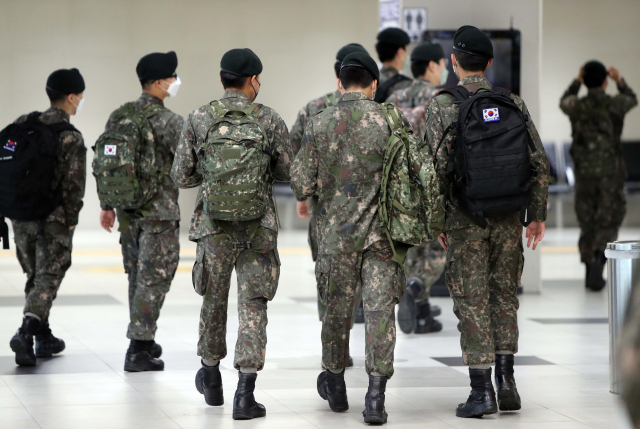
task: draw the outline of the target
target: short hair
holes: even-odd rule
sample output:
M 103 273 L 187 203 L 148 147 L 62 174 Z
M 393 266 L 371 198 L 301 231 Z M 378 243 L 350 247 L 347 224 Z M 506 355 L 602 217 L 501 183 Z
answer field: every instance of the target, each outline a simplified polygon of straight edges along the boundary
M 47 87 L 46 90 L 47 95 L 51 103 L 60 102 L 64 100 L 69 94 L 64 93 L 56 90 L 51 89 Z
M 413 77 L 417 79 L 425 74 L 430 62 L 411 62 L 411 70 Z
M 239 76 L 235 74 L 228 72 L 224 71 L 220 71 L 220 76 L 223 87 L 225 90 L 229 88 L 234 88 L 236 89 L 243 88 L 250 76 Z
M 340 61 L 336 61 L 334 65 L 334 69 L 335 71 L 336 77 L 339 77 L 341 68 L 341 63 Z
M 390 61 L 394 59 L 398 51 L 401 47 L 393 44 L 382 42 L 378 42 L 375 47 L 380 61 L 384 63 L 385 62 Z
M 488 65 L 490 58 L 488 57 L 478 55 L 470 54 L 454 49 L 454 55 L 460 67 L 466 71 L 473 72 L 484 72 Z
M 146 90 L 150 89 L 150 88 L 157 79 L 145 79 L 140 81 L 141 85 L 142 88 Z
M 367 70 L 361 67 L 353 66 L 346 66 L 348 67 L 343 67 L 340 71 L 339 77 L 343 87 L 346 90 L 353 87 L 362 88 L 366 88 L 370 86 L 375 79 L 375 77 Z

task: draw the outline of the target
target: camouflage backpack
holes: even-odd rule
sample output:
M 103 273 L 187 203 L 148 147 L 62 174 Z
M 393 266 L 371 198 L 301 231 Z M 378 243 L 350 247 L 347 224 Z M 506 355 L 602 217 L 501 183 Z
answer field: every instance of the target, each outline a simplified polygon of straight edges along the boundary
M 113 113 L 110 118 L 110 126 L 98 139 L 93 149 L 94 153 L 92 164 L 93 174 L 96 179 L 98 195 L 101 202 L 111 207 L 125 210 L 140 209 L 156 195 L 165 175 L 171 166 L 170 162 L 163 166 L 156 165 L 158 161 L 157 152 L 162 149 L 156 143 L 149 119 L 157 114 L 167 110 L 161 105 L 152 105 L 141 111 L 137 110 L 133 103 L 126 103 Z
M 570 152 L 575 165 L 576 174 L 585 177 L 605 177 L 613 174 L 619 169 L 620 149 L 614 146 L 614 128 L 609 109 L 609 103 L 608 99 L 596 100 L 588 96 L 581 101 L 582 107 L 578 113 L 577 124 L 573 131 L 573 142 Z
M 404 127 L 397 107 L 391 103 L 381 103 L 383 113 L 392 132 L 387 144 L 383 162 L 382 179 L 378 210 L 379 218 L 382 223 L 384 231 L 392 247 L 394 254 L 394 260 L 402 264 L 407 247 L 418 245 L 427 240 L 434 240 L 441 231 L 444 220 L 432 213 L 431 208 L 423 207 L 421 187 L 421 182 L 411 167 L 409 157 L 409 134 L 414 133 L 410 128 Z M 398 243 L 405 244 L 398 247 Z
M 214 101 L 208 105 L 215 121 L 207 133 L 202 148 L 198 152 L 198 158 L 204 181 L 203 186 L 207 197 L 204 202 L 205 211 L 212 219 L 224 221 L 246 221 L 260 218 L 264 214 L 274 180 L 271 174 L 271 163 L 276 161 L 277 155 L 271 147 L 265 128 L 257 118 L 264 105 L 251 103 L 242 110 L 230 110 L 219 101 Z
M 324 101 L 325 105 L 325 109 L 336 105 L 338 104 L 339 100 L 335 93 L 329 93 L 322 96 L 322 100 Z

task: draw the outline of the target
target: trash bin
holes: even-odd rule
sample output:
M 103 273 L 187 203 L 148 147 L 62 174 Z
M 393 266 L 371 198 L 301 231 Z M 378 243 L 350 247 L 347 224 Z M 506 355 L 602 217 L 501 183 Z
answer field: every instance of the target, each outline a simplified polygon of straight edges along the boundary
M 610 393 L 621 394 L 621 379 L 620 368 L 618 360 L 619 356 L 620 340 L 629 298 L 632 289 L 640 287 L 640 241 L 618 241 L 613 243 L 609 243 L 605 252 L 607 258 L 609 295 L 609 325 L 610 347 Z

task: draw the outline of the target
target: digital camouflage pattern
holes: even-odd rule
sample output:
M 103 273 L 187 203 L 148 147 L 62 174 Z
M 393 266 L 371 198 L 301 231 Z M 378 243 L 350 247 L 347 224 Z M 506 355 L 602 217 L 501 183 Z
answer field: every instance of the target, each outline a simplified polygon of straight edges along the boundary
M 305 129 L 309 120 L 323 110 L 337 103 L 342 94 L 339 90 L 338 90 L 312 100 L 300 110 L 290 132 L 290 137 L 292 148 L 294 158 L 300 149 Z M 327 106 L 327 100 L 330 102 Z
M 198 186 L 204 181 L 196 154 L 202 146 L 207 132 L 215 120 L 208 106 L 205 105 L 190 113 L 184 125 L 180 138 L 170 176 L 179 188 L 190 188 Z M 272 170 L 273 177 L 281 181 L 289 181 L 289 167 L 293 156 L 290 143 L 288 130 L 282 118 L 272 109 L 265 106 L 258 115 L 258 120 L 263 124 L 270 142 L 270 146 L 279 153 L 278 162 Z M 205 189 L 201 187 L 196 198 L 196 203 L 191 222 L 189 240 L 194 241 L 211 234 L 220 234 L 223 230 L 207 215 L 204 205 L 206 194 Z M 227 106 L 243 109 L 250 103 L 248 98 L 244 93 L 234 90 L 226 90 L 221 101 Z M 260 225 L 271 230 L 278 230 L 274 204 L 271 199 L 266 202 L 267 206 L 265 212 L 260 221 Z
M 624 193 L 624 184 L 626 173 L 621 144 L 621 137 L 625 114 L 637 105 L 637 97 L 631 88 L 622 79 L 618 85 L 619 94 L 613 97 L 606 94 L 602 88 L 591 88 L 585 97 L 578 98 L 581 82 L 574 80 L 561 99 L 560 107 L 571 119 L 573 140 L 571 154 L 575 167 L 575 209 L 581 230 L 579 245 L 582 263 L 592 263 L 596 252 L 603 252 L 607 243 L 617 240 L 618 231 L 626 212 L 626 201 Z
M 131 216 L 121 209 L 116 210 L 119 222 L 120 240 L 125 271 L 128 275 L 130 320 L 126 338 L 140 340 L 152 340 L 155 336 L 159 314 L 177 268 L 179 257 L 179 225 L 180 215 L 178 203 L 178 189 L 166 171 L 158 192 L 143 209 Z M 157 165 L 172 164 L 184 118 L 166 109 L 148 119 L 156 142 L 162 148 L 157 153 Z M 152 105 L 164 107 L 163 100 L 144 92 L 134 103 L 135 108 L 140 111 L 147 109 Z M 111 117 L 105 129 L 112 127 Z M 107 205 L 101 204 L 103 209 L 112 209 Z
M 454 302 L 454 311 L 459 320 L 458 328 L 461 333 L 461 345 L 465 364 L 470 365 L 490 363 L 494 361 L 496 351 L 510 350 L 516 353 L 518 336 L 517 316 L 518 302 L 516 294 L 523 265 L 522 228 L 518 213 L 488 218 L 489 226 L 485 229 L 480 228 L 460 210 L 446 171 L 448 152 L 453 142 L 453 136 L 448 135 L 437 154 L 438 174 L 445 185 L 446 205 L 446 218 L 445 231 L 449 245 L 445 270 L 446 282 Z M 549 167 L 545 152 L 535 126 L 533 122 L 529 130 L 536 150 L 530 154 L 531 163 L 537 174 L 532 178 L 531 191 L 531 212 L 533 221 L 545 221 L 548 195 Z M 432 99 L 427 108 L 426 141 L 435 149 L 441 140 L 446 127 L 458 119 L 458 106 L 451 95 L 443 94 Z M 470 93 L 482 88 L 490 88 L 491 85 L 483 75 L 471 75 L 460 81 Z M 517 95 L 511 94 L 512 98 L 524 114 L 529 114 L 525 104 Z
M 200 186 L 190 228 L 190 240 L 198 242 L 197 259 L 193 272 L 193 282 L 195 290 L 204 297 L 201 315 L 198 354 L 204 358 L 221 359 L 226 355 L 225 339 L 228 296 L 232 271 L 235 267 L 238 278 L 240 325 L 234 365 L 238 369 L 242 367 L 263 369 L 266 343 L 267 301 L 272 299 L 276 292 L 279 274 L 279 262 L 276 243 L 277 231 L 277 222 L 274 204 L 271 198 L 267 203 L 265 214 L 259 220 L 230 222 L 211 220 L 204 209 L 205 191 Z M 206 105 L 190 113 L 184 125 L 170 176 L 180 188 L 198 187 L 203 181 L 202 171 L 196 154 L 202 146 L 208 132 L 215 120 Z M 265 107 L 258 113 L 258 119 L 264 127 L 271 146 L 279 153 L 278 160 L 271 173 L 277 180 L 290 181 L 289 168 L 293 157 L 287 128 L 281 117 L 271 108 Z M 230 108 L 243 109 L 251 102 L 243 92 L 227 89 L 221 101 Z M 250 242 L 248 249 L 242 244 L 233 244 Z
M 251 241 L 251 249 L 234 248 L 232 241 L 246 241 L 249 237 L 244 222 L 236 222 L 233 227 L 234 231 L 233 240 L 225 234 L 209 235 L 200 239 L 197 246 L 196 263 L 193 270 L 193 282 L 196 292 L 203 297 L 199 328 L 198 355 L 205 359 L 222 360 L 227 354 L 226 333 L 228 298 L 232 272 L 236 268 L 238 291 L 238 309 L 239 321 L 238 336 L 235 348 L 234 366 L 238 371 L 241 367 L 263 369 L 266 350 L 267 302 L 274 297 L 278 284 L 280 265 L 277 250 L 277 232 L 261 227 Z
M 631 292 L 621 340 L 621 347 L 619 357 L 619 364 L 621 369 L 623 382 L 621 396 L 626 405 L 631 420 L 635 428 L 640 428 L 640 397 L 640 288 L 636 282 L 635 287 Z
M 52 303 L 56 296 L 63 278 L 71 265 L 72 241 L 74 231 L 62 223 L 45 221 L 12 221 L 17 256 L 22 269 L 27 275 L 27 280 L 25 288 L 25 301 L 24 314 L 35 314 L 41 321 L 47 323 Z
M 388 66 L 383 66 L 380 71 L 380 80 L 378 84 L 378 87 L 383 84 L 389 79 L 401 72 L 392 67 Z M 394 92 L 405 88 L 411 85 L 412 81 L 411 79 L 406 79 L 397 83 L 390 88 L 388 92 L 390 94 Z
M 405 280 L 403 270 L 393 259 L 393 254 L 388 242 L 385 240 L 376 242 L 363 251 L 329 255 L 325 254 L 320 255 L 316 264 L 316 276 L 321 299 L 326 306 L 321 336 L 322 344 L 322 366 L 328 369 L 339 370 L 346 367 L 349 359 L 349 338 L 354 306 L 357 306 L 359 293 L 361 293 L 364 306 L 365 324 L 365 334 L 366 370 L 368 374 L 375 372 L 391 377 L 393 373 L 394 352 L 396 335 L 395 318 L 395 306 L 401 297 Z
M 421 138 L 425 135 L 426 111 L 426 107 L 431 99 L 441 90 L 426 79 L 414 79 L 408 87 L 394 91 L 385 101 L 395 103 L 399 107 L 413 128 L 415 134 Z
M 292 166 L 292 187 L 298 198 L 318 195 L 321 209 L 318 214 L 320 233 L 319 254 L 338 254 L 362 251 L 374 243 L 386 239 L 378 217 L 378 203 L 382 181 L 383 158 L 391 132 L 380 105 L 359 92 L 350 92 L 343 95 L 338 105 L 327 109 L 313 118 L 307 126 L 301 148 Z M 427 185 L 435 179 L 434 168 L 428 147 L 415 135 L 409 134 L 409 157 L 413 171 L 425 185 L 421 190 L 421 197 L 428 202 L 438 199 L 439 185 L 434 189 Z M 410 127 L 405 118 L 398 112 L 403 126 Z
M 415 300 L 419 302 L 428 299 L 431 286 L 440 278 L 445 267 L 446 259 L 446 252 L 437 240 L 426 241 L 420 245 L 410 248 L 407 253 L 405 261 L 405 268 L 407 279 L 416 278 L 422 282 L 423 287 Z
M 71 264 L 71 257 L 73 232 L 71 228 L 78 224 L 79 213 L 83 206 L 86 178 L 86 149 L 82 135 L 75 131 L 64 131 L 59 134 L 58 157 L 58 165 L 55 171 L 55 187 L 61 190 L 61 202 L 46 219 L 38 221 L 20 221 L 12 220 L 17 257 L 23 270 L 27 275 L 27 282 L 25 288 L 26 301 L 24 312 L 37 315 L 45 323 L 48 319 L 50 310 L 62 280 Z M 40 120 L 47 124 L 62 122 L 69 122 L 70 118 L 66 112 L 56 107 L 51 107 L 40 115 Z M 24 122 L 28 115 L 24 115 L 17 119 L 16 123 Z
M 129 339 L 150 341 L 154 339 L 157 328 L 157 323 L 164 300 L 169 290 L 179 262 L 179 230 L 178 221 L 159 221 L 143 218 L 131 220 L 121 234 L 121 246 L 125 271 L 128 275 L 130 320 L 127 335 Z

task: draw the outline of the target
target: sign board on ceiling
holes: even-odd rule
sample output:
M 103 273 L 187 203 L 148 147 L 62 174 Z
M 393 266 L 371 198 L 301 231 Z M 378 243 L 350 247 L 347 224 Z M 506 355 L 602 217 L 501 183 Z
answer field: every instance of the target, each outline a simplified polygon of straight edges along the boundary
M 379 30 L 391 27 L 399 27 L 400 23 L 400 18 L 401 0 L 381 0 L 379 3 Z

